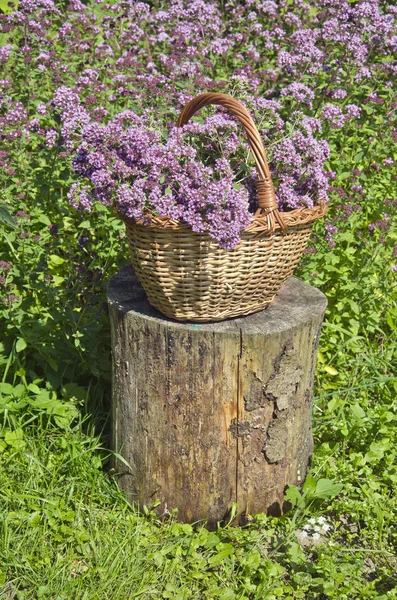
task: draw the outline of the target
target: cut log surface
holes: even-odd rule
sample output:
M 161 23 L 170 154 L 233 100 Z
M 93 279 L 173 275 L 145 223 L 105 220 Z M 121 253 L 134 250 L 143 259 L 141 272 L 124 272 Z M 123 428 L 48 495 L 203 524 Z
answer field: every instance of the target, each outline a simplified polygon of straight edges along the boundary
M 210 526 L 226 518 L 233 504 L 237 503 L 237 518 L 243 523 L 247 515 L 261 512 L 282 513 L 285 486 L 303 483 L 312 453 L 312 395 L 318 340 L 327 299 L 320 291 L 295 278 L 289 278 L 267 310 L 246 317 L 206 324 L 182 323 L 170 320 L 151 307 L 131 267 L 127 267 L 111 278 L 108 289 L 108 298 L 112 335 L 113 375 L 112 421 L 114 450 L 122 455 L 131 468 L 118 461 L 119 484 L 131 501 L 148 506 L 159 500 L 158 514 L 178 508 L 178 520 L 186 522 L 206 520 Z

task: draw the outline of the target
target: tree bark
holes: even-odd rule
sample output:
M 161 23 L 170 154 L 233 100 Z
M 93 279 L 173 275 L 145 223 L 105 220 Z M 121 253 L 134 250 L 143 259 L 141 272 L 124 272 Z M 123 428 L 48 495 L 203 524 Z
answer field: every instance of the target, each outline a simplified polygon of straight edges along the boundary
M 318 340 L 327 299 L 320 291 L 295 278 L 290 277 L 268 309 L 247 317 L 207 324 L 173 322 L 151 307 L 131 267 L 126 267 L 109 281 L 108 296 L 112 335 L 113 370 L 113 449 L 131 465 L 127 473 L 125 465 L 118 461 L 119 483 L 131 501 L 149 506 L 159 499 L 158 514 L 177 507 L 179 520 L 187 522 L 206 520 L 210 527 L 226 517 L 233 504 L 237 503 L 237 520 L 243 523 L 247 515 L 265 511 L 280 514 L 283 509 L 283 497 L 286 485 L 303 484 L 313 447 L 311 426 L 312 394 Z

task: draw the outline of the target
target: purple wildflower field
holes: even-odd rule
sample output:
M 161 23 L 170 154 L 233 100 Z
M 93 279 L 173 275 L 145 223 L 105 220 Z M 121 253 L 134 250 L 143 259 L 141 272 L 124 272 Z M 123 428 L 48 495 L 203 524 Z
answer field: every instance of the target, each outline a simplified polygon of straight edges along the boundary
M 0 55 L 4 70 L 1 124 L 8 147 L 20 139 L 66 149 L 79 180 L 70 188 L 69 197 L 72 206 L 91 210 L 95 200 L 114 207 L 125 216 L 140 219 L 149 213 L 183 220 L 195 231 L 208 231 L 224 248 L 234 247 L 256 208 L 252 190 L 255 174 L 240 125 L 221 109 L 205 113 L 186 126 L 181 137 L 174 126 L 182 106 L 197 93 L 216 90 L 231 94 L 247 106 L 258 125 L 267 149 L 280 210 L 289 210 L 327 199 L 338 171 L 330 149 L 337 153 L 354 133 L 362 132 L 379 112 L 388 131 L 381 166 L 392 168 L 395 139 L 397 20 L 396 8 L 390 3 L 321 0 L 313 5 L 306 2 L 228 2 L 224 5 L 196 0 L 192 3 L 174 2 L 159 8 L 141 2 L 95 3 L 91 9 L 78 0 L 71 2 L 65 12 L 51 2 L 21 1 L 17 10 L 2 17 L 1 26 L 6 43 Z M 16 81 L 9 74 L 18 67 L 24 75 Z M 363 201 L 359 188 L 352 193 L 356 205 Z M 372 143 L 364 134 L 361 141 L 368 146 Z M 37 85 L 44 77 L 46 86 Z M 19 38 L 18 48 L 11 41 Z

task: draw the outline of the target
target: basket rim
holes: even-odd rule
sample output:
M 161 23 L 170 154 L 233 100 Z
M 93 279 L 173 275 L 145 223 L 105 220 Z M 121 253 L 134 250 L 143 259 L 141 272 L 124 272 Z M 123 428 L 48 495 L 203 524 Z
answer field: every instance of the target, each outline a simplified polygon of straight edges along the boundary
M 150 228 L 192 231 L 191 226 L 179 219 L 173 219 L 167 216 L 156 216 L 148 212 L 143 219 L 136 220 L 118 213 L 122 221 L 129 225 L 136 225 Z M 283 212 L 283 219 L 287 229 L 294 226 L 307 224 L 323 217 L 326 213 L 327 209 L 327 204 L 323 201 L 321 201 L 311 208 L 305 207 Z M 268 213 L 265 211 L 258 211 L 252 216 L 249 225 L 240 233 L 251 233 L 261 235 L 270 234 L 276 231 L 284 231 L 278 222 L 274 223 L 269 222 Z

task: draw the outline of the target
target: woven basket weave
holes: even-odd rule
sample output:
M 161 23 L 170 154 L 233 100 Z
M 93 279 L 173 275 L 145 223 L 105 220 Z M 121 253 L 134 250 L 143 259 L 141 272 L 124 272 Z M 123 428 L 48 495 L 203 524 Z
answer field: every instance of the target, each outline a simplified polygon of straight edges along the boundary
M 283 213 L 279 213 L 264 147 L 257 128 L 245 107 L 228 95 L 217 93 L 208 93 L 199 95 L 187 104 L 180 114 L 177 124 L 181 128 L 199 110 L 209 104 L 221 105 L 229 110 L 243 125 L 255 160 L 258 177 L 257 192 L 258 210 L 241 236 L 241 242 L 232 250 L 224 250 L 207 234 L 195 233 L 184 223 L 165 217 L 151 217 L 149 225 L 125 219 L 128 243 L 133 266 L 151 304 L 166 316 L 177 320 L 212 321 L 246 315 L 264 309 L 272 300 L 286 279 L 291 276 L 302 255 L 310 236 L 313 222 L 325 214 L 325 204 L 319 204 L 312 208 L 297 209 Z

